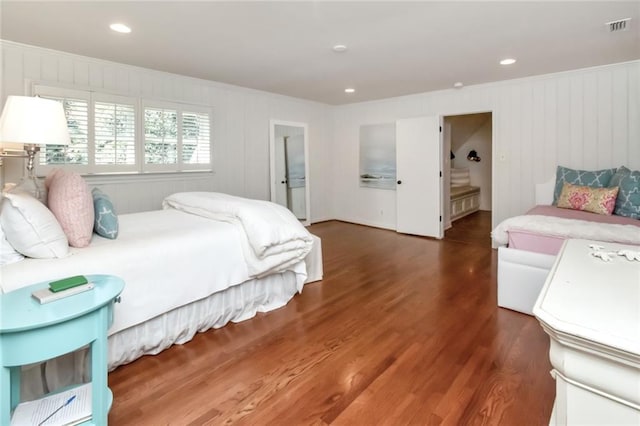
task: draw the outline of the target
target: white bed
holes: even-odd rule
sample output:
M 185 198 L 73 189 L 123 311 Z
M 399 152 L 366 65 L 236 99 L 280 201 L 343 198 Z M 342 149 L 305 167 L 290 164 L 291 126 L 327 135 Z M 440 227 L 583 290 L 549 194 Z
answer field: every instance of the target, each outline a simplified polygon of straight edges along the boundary
M 80 274 L 110 274 L 122 277 L 126 286 L 114 310 L 114 321 L 109 333 L 109 370 L 148 354 L 156 354 L 175 343 L 181 344 L 190 340 L 196 332 L 224 326 L 229 321 L 239 322 L 252 317 L 258 312 L 267 312 L 283 306 L 297 293 L 302 291 L 304 283 L 322 279 L 322 264 L 320 240 L 299 226 L 311 238 L 312 244 L 294 242 L 300 249 L 290 256 L 277 252 L 272 260 L 247 260 L 247 251 L 251 242 L 236 219 L 228 217 L 216 220 L 172 208 L 163 210 L 123 215 L 119 217 L 120 233 L 118 239 L 110 240 L 94 235 L 89 248 L 71 248 L 69 256 L 59 259 L 27 259 L 2 267 L 0 288 L 4 293 L 33 283 Z M 29 398 L 58 387 L 85 380 L 85 353 L 76 353 L 46 364 L 46 368 L 26 367 L 23 372 L 23 398 Z M 39 380 L 42 373 L 46 375 L 47 381 Z M 272 247 L 282 247 L 282 241 Z M 270 214 L 262 212 L 267 219 Z
M 559 218 L 529 216 L 535 221 L 529 222 L 524 215 L 503 221 L 492 233 L 494 244 L 498 249 L 497 305 L 533 316 L 533 307 L 555 260 L 557 251 L 552 249 L 533 251 L 515 248 L 507 242 L 512 242 L 511 236 L 507 237 L 508 231 L 512 229 L 524 230 L 532 234 L 537 233 L 548 239 L 542 245 L 548 244 L 551 239 L 556 239 L 555 247 L 559 247 L 558 241 L 569 238 L 580 238 L 629 244 L 640 245 L 640 222 L 631 219 L 636 225 L 622 224 L 611 224 Z M 536 205 L 543 206 L 552 204 L 555 178 L 536 186 Z

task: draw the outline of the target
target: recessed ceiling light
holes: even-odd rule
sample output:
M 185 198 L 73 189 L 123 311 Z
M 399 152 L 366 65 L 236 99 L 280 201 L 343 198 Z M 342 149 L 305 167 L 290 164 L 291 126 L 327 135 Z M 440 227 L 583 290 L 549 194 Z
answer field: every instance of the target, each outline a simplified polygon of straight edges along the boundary
M 110 29 L 111 29 L 114 31 L 121 33 L 129 33 L 131 32 L 131 28 L 130 28 L 124 24 L 120 23 L 115 23 L 110 25 Z
M 515 63 L 516 61 L 516 59 L 512 58 L 506 58 L 498 62 L 502 65 L 510 65 Z
M 347 50 L 347 46 L 342 44 L 338 44 L 333 46 L 333 51 L 336 52 L 343 52 Z
M 343 91 L 345 91 L 345 93 L 354 93 L 355 91 L 355 89 L 353 88 L 347 88 Z
M 461 88 L 463 87 L 463 83 L 461 82 L 457 82 L 453 84 L 454 88 Z

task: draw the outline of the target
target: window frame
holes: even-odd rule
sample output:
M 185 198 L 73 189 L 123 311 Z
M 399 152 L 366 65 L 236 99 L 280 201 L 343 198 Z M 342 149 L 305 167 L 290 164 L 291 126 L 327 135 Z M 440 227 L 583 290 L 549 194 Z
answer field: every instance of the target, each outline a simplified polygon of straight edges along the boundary
M 45 148 L 41 146 L 41 151 L 36 162 L 35 167 L 37 174 L 46 175 L 50 173 L 53 169 L 63 167 L 68 170 L 83 174 L 87 174 L 91 173 L 92 155 L 91 135 L 93 134 L 93 123 L 89 112 L 91 109 L 91 101 L 90 92 L 81 90 L 71 89 L 66 89 L 42 85 L 34 85 L 33 92 L 34 96 L 65 98 L 72 98 L 86 100 L 88 113 L 87 120 L 87 160 L 88 164 L 40 164 L 40 156 Z
M 208 150 L 209 148 L 209 159 L 208 163 L 185 163 L 184 160 L 183 151 L 180 152 L 179 161 L 182 165 L 183 171 L 201 170 L 205 167 L 208 167 L 211 171 L 213 162 L 213 146 L 212 142 L 213 134 L 213 114 L 211 108 L 201 107 L 189 105 L 184 105 L 182 109 L 182 120 L 180 120 L 180 129 L 182 130 L 184 117 L 184 113 L 199 114 L 207 114 L 208 121 L 209 141 Z M 185 137 L 181 131 L 180 136 L 180 143 L 183 144 L 182 138 Z M 182 144 L 181 150 L 184 148 Z
M 155 172 L 170 171 L 184 172 L 185 171 L 211 171 L 213 162 L 212 155 L 213 150 L 212 138 L 213 134 L 212 117 L 212 113 L 211 108 L 207 107 L 171 102 L 146 99 L 142 99 L 141 102 L 140 114 L 142 122 L 140 127 L 141 131 L 141 144 L 142 148 L 141 157 L 143 171 L 151 171 Z M 176 110 L 177 116 L 177 159 L 176 163 L 168 164 L 147 164 L 145 161 L 144 149 L 145 141 L 145 125 L 144 121 L 146 108 L 157 109 Z M 183 112 L 192 113 L 207 114 L 209 122 L 209 164 L 197 163 L 193 164 L 185 163 L 183 159 Z
M 152 173 L 213 172 L 213 107 L 207 106 L 169 101 L 163 101 L 137 96 L 126 96 L 88 89 L 73 88 L 51 85 L 44 83 L 33 83 L 31 93 L 35 96 L 82 99 L 88 102 L 87 132 L 88 160 L 88 165 L 68 164 L 55 164 L 41 165 L 39 156 L 35 168 L 37 174 L 41 176 L 46 175 L 55 168 L 62 168 L 85 175 L 116 174 L 129 174 L 140 175 Z M 135 143 L 135 161 L 133 165 L 96 164 L 95 102 L 101 102 L 133 105 L 134 109 Z M 177 162 L 170 164 L 145 164 L 145 111 L 146 107 L 176 110 L 177 114 Z M 209 163 L 184 163 L 182 149 L 182 138 L 183 112 L 190 113 L 207 114 L 209 122 Z
M 92 92 L 91 109 L 92 140 L 90 145 L 93 161 L 94 173 L 128 173 L 140 171 L 140 159 L 138 154 L 140 134 L 139 100 L 136 98 Z M 95 105 L 97 102 L 132 105 L 134 108 L 134 156 L 135 160 L 133 164 L 129 165 L 123 164 L 96 164 L 95 160 L 96 152 L 95 121 Z

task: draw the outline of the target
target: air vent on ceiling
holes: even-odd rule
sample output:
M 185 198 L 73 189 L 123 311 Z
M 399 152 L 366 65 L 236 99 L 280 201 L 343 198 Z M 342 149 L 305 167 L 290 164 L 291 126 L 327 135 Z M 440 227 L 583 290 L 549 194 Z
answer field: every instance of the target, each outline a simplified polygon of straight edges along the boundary
M 631 18 L 627 18 L 625 19 L 624 19 L 608 22 L 605 25 L 609 28 L 609 32 L 616 32 L 628 30 Z

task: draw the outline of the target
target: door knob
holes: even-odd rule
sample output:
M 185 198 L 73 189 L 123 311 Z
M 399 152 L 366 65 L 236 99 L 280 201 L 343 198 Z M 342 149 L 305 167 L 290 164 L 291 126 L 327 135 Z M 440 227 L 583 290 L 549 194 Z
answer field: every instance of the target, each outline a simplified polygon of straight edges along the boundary
M 402 184 L 402 182 L 403 181 L 399 180 L 397 182 L 398 185 Z
M 286 180 L 284 180 L 280 182 L 283 184 L 286 184 Z

